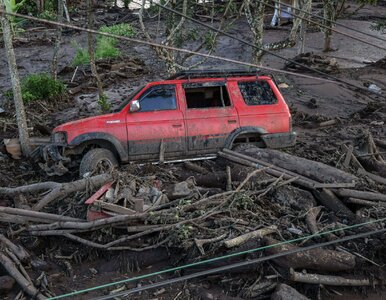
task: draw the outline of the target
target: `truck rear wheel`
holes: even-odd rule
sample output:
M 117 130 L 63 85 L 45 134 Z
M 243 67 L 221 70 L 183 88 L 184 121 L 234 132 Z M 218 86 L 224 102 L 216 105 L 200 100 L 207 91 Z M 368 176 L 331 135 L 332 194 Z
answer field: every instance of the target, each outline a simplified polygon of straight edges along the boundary
M 105 173 L 111 171 L 113 168 L 118 166 L 118 162 L 114 154 L 109 150 L 101 148 L 97 148 L 89 151 L 85 154 L 81 161 L 79 171 L 81 177 L 83 177 L 86 173 L 97 174 Z

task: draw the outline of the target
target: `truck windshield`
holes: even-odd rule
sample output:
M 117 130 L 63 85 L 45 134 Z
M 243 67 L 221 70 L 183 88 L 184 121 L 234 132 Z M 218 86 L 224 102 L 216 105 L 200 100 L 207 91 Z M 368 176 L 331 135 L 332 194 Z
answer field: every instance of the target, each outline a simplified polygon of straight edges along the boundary
M 124 99 L 124 101 L 112 112 L 118 112 L 122 110 L 139 92 L 146 86 L 144 85 L 136 89 Z

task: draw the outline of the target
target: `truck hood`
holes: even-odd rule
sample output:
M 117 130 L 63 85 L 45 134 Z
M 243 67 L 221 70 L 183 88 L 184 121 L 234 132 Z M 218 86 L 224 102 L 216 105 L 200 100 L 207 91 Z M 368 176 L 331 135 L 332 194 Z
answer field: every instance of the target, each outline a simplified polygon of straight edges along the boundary
M 58 126 L 53 129 L 53 133 L 65 131 L 66 132 L 75 130 L 78 131 L 86 130 L 90 131 L 90 128 L 102 128 L 106 126 L 109 122 L 114 123 L 118 123 L 122 122 L 120 115 L 115 113 L 111 113 L 111 114 L 100 115 L 86 118 L 65 123 Z

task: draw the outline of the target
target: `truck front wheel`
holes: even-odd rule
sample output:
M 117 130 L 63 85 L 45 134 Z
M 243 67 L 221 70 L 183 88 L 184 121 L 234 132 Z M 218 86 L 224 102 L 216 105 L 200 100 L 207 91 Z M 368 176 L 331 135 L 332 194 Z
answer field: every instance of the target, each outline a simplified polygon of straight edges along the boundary
M 118 166 L 118 162 L 114 154 L 109 150 L 101 148 L 97 148 L 89 151 L 85 154 L 81 161 L 79 171 L 81 178 L 87 173 L 96 174 L 100 174 L 105 173 L 111 171 L 114 167 Z

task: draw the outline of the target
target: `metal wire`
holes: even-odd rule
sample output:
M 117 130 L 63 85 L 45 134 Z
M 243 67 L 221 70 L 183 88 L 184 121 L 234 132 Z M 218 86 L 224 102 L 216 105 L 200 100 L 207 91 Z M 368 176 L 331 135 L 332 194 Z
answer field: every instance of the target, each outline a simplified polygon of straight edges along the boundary
M 339 82 L 351 87 L 365 91 L 369 93 L 369 90 L 365 88 L 352 84 L 346 81 L 324 72 L 310 67 L 301 63 L 295 61 L 291 59 L 286 58 L 280 55 L 273 52 L 257 46 L 243 39 L 236 36 L 230 34 L 224 31 L 202 22 L 180 12 L 168 7 L 155 2 L 153 4 L 168 11 L 181 16 L 182 17 L 209 29 L 222 34 L 223 35 L 238 41 L 253 48 L 263 51 L 263 52 L 281 59 L 302 67 L 308 70 L 322 75 L 332 79 L 337 82 Z M 131 1 L 138 5 L 143 5 L 135 1 Z M 371 91 L 375 94 L 379 95 L 378 93 Z
M 332 31 L 342 35 L 346 36 L 350 38 L 361 42 L 372 46 L 383 50 L 386 50 L 386 47 L 380 46 L 362 39 L 349 34 L 330 27 L 307 18 L 301 16 L 292 12 L 287 12 L 289 11 L 285 12 L 295 17 L 309 22 L 318 26 Z M 263 4 L 269 7 L 274 8 L 276 7 L 274 6 L 264 2 L 265 1 L 259 0 L 255 0 L 255 1 Z
M 154 283 L 148 285 L 135 288 L 110 295 L 94 298 L 92 300 L 103 300 L 114 299 L 117 297 L 123 297 L 135 293 L 145 291 L 150 289 L 157 288 L 167 285 L 176 283 L 187 280 L 212 274 L 219 273 L 249 265 L 258 263 L 282 257 L 293 254 L 331 245 L 360 238 L 367 237 L 371 235 L 377 234 L 381 233 L 386 232 L 386 228 L 382 228 L 384 229 L 374 230 L 345 237 L 335 240 L 317 244 L 305 247 L 297 248 L 283 252 L 250 260 L 236 263 L 195 273 Z
M 307 240 L 314 237 L 319 237 L 343 230 L 358 228 L 363 226 L 368 225 L 379 223 L 386 221 L 386 217 L 381 219 L 373 220 L 362 223 L 352 225 L 342 228 L 334 229 L 305 236 L 297 238 L 276 243 L 276 244 L 264 246 L 246 250 L 220 256 L 201 261 L 199 261 L 155 272 L 121 280 L 114 282 L 101 285 L 60 295 L 49 298 L 49 300 L 53 300 L 62 299 L 67 297 L 71 297 L 88 292 L 110 287 L 117 285 L 135 281 L 156 276 L 185 269 L 218 261 L 242 255 L 249 254 L 279 246 Z
M 386 39 L 383 38 L 376 35 L 371 34 L 351 27 L 343 24 L 339 22 L 335 21 L 329 20 L 323 17 L 305 10 L 292 6 L 289 4 L 275 0 L 270 0 L 273 2 L 279 4 L 283 6 L 288 7 L 296 11 L 302 12 L 307 14 L 311 17 L 314 17 L 321 20 L 331 22 L 331 23 L 342 27 L 358 33 L 378 39 L 384 41 L 386 41 Z

